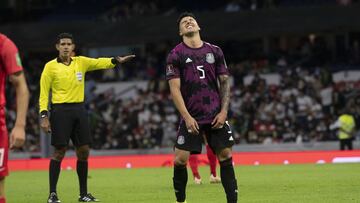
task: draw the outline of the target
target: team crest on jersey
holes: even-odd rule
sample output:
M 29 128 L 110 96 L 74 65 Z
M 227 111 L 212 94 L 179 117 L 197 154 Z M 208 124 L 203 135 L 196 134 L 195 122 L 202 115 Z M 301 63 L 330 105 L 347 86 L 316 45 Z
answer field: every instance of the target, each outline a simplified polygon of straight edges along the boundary
M 215 61 L 215 59 L 213 53 L 207 53 L 206 56 L 206 60 L 209 64 L 213 64 Z
M 82 73 L 83 72 L 77 72 L 76 75 L 76 77 L 78 81 L 82 81 L 83 76 Z
M 173 65 L 172 64 L 168 64 L 166 68 L 166 75 L 169 76 L 176 74 L 175 73 L 173 67 Z
M 185 143 L 185 137 L 181 135 L 179 136 L 178 137 L 177 142 L 180 146 L 181 145 Z

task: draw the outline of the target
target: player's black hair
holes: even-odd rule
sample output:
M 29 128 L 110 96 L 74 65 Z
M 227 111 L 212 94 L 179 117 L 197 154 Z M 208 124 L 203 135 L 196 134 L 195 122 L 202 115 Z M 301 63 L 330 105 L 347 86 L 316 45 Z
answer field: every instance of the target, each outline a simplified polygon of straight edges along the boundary
M 196 21 L 196 18 L 194 14 L 190 12 L 184 12 L 180 14 L 177 20 L 177 25 L 179 26 L 180 25 L 180 21 L 185 17 L 189 17 L 187 16 L 194 18 Z
M 60 43 L 60 40 L 66 38 L 67 39 L 71 39 L 72 41 L 72 43 L 74 43 L 74 39 L 72 34 L 68 33 L 60 33 L 57 37 L 56 43 L 58 43 L 56 44 Z

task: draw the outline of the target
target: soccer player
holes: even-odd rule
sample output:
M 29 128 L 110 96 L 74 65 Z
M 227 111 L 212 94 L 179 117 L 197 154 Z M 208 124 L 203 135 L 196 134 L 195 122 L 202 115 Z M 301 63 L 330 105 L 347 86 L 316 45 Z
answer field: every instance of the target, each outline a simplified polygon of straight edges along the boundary
M 5 121 L 5 82 L 8 75 L 10 83 L 14 86 L 16 93 L 16 115 L 17 115 L 14 127 L 10 134 L 10 148 L 21 147 L 25 141 L 25 133 L 26 115 L 29 99 L 29 93 L 17 47 L 8 37 L 0 33 L 0 103 L 0 203 L 6 203 L 4 187 L 5 178 L 8 174 L 8 153 L 9 147 L 8 134 Z
M 201 152 L 203 138 L 200 134 L 205 133 L 206 139 L 209 145 L 216 154 L 220 163 L 220 173 L 222 184 L 226 194 L 227 202 L 232 203 L 237 202 L 237 183 L 233 167 L 232 158 L 232 146 L 234 143 L 233 135 L 228 122 L 226 121 L 230 97 L 229 73 L 227 68 L 222 50 L 218 46 L 202 41 L 200 35 L 200 28 L 193 14 L 185 12 L 181 14 L 178 19 L 179 34 L 182 38 L 182 42 L 175 47 L 169 54 L 167 59 L 166 74 L 174 104 L 180 113 L 182 118 L 179 127 L 177 139 L 175 146 L 175 153 L 173 183 L 177 202 L 185 202 L 186 196 L 185 191 L 188 177 L 186 167 L 190 154 L 195 154 Z
M 56 187 L 60 171 L 60 166 L 65 154 L 70 138 L 76 148 L 77 162 L 77 171 L 80 189 L 80 195 L 78 200 L 81 202 L 95 202 L 100 201 L 87 191 L 88 162 L 89 150 L 89 146 L 92 140 L 90 135 L 88 117 L 87 112 L 84 106 L 84 84 L 86 72 L 101 69 L 106 69 L 113 68 L 118 64 L 124 63 L 136 56 L 130 55 L 122 57 L 118 56 L 113 58 L 101 58 L 95 59 L 82 56 L 70 57 L 75 47 L 73 36 L 68 33 L 62 33 L 57 37 L 56 48 L 59 53 L 58 57 L 48 62 L 45 66 L 42 73 L 40 81 L 40 96 L 39 100 L 41 121 L 40 122 L 41 128 L 46 132 L 51 132 L 51 143 L 55 149 L 49 167 L 49 175 L 50 193 L 48 199 L 48 203 L 60 202 L 57 194 Z M 49 91 L 52 91 L 51 111 L 50 122 L 48 117 Z
M 210 168 L 210 175 L 209 182 L 212 183 L 221 183 L 221 179 L 216 173 L 216 164 L 217 160 L 216 156 L 211 149 L 209 145 L 205 142 L 206 150 Z M 198 170 L 199 159 L 197 154 L 191 154 L 189 158 L 189 163 L 194 179 L 194 183 L 197 184 L 202 184 L 202 180 Z

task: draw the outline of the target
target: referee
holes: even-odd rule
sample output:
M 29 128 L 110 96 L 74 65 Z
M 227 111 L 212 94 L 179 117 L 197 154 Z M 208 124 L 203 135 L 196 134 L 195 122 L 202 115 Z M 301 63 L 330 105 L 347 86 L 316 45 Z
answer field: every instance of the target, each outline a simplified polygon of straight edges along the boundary
M 113 68 L 117 65 L 125 62 L 135 57 L 135 55 L 130 55 L 122 57 L 118 56 L 113 58 L 100 58 L 96 59 L 80 56 L 72 57 L 71 54 L 75 48 L 74 40 L 72 35 L 68 33 L 62 33 L 57 37 L 56 48 L 59 53 L 58 57 L 48 62 L 45 66 L 42 73 L 40 81 L 40 96 L 39 100 L 41 121 L 40 122 L 41 128 L 46 132 L 51 132 L 51 143 L 55 149 L 49 167 L 49 175 L 50 193 L 48 199 L 48 203 L 56 203 L 61 202 L 57 196 L 56 187 L 60 171 L 61 162 L 65 155 L 70 138 L 76 148 L 77 162 L 77 172 L 79 181 L 80 191 L 79 202 L 98 202 L 99 200 L 90 194 L 87 190 L 88 162 L 89 152 L 89 146 L 92 141 L 90 135 L 88 117 L 87 112 L 84 106 L 84 84 L 86 72 L 101 69 L 106 69 Z M 49 121 L 49 115 L 48 108 L 50 91 L 52 92 L 51 107 L 51 116 Z

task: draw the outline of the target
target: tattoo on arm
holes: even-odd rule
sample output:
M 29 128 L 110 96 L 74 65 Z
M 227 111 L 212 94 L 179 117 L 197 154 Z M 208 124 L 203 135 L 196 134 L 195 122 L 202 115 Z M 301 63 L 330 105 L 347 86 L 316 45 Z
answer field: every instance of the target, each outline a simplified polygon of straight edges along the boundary
M 226 75 L 220 75 L 219 77 L 220 85 L 220 89 L 221 105 L 221 109 L 226 111 L 227 113 L 230 100 L 230 86 L 229 77 Z

